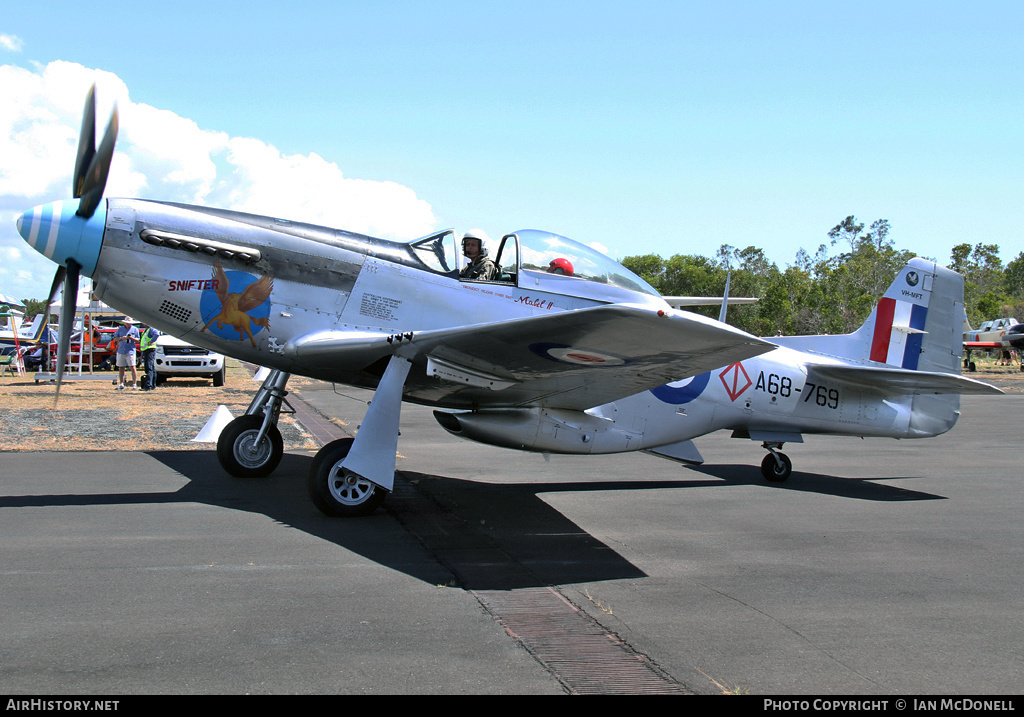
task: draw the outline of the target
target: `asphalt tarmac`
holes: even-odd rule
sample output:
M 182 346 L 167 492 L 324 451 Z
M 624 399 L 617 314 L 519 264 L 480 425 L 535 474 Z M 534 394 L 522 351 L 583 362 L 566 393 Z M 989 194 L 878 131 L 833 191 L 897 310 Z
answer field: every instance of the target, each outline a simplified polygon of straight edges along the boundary
M 289 453 L 272 477 L 248 481 L 225 476 L 213 451 L 4 453 L 0 458 L 0 692 L 17 694 L 562 694 L 569 692 L 672 692 L 685 694 L 818 695 L 1017 694 L 1024 669 L 1024 511 L 1019 424 L 1024 395 L 964 398 L 961 422 L 946 436 L 918 441 L 816 437 L 786 448 L 795 470 L 787 484 L 766 485 L 757 470 L 764 451 L 755 443 L 719 433 L 696 441 L 708 464 L 695 470 L 644 454 L 597 457 L 544 457 L 473 444 L 447 435 L 424 407 L 404 407 L 396 491 L 375 515 L 358 520 L 325 519 L 308 501 L 304 479 L 313 454 Z M 303 401 L 356 427 L 370 393 L 328 387 L 301 389 Z

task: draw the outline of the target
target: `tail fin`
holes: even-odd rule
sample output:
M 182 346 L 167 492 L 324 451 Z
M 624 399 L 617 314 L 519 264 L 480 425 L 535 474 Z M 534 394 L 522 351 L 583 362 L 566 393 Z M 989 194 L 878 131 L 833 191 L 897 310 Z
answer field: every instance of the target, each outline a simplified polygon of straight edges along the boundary
M 43 335 L 46 328 L 46 320 L 48 317 L 46 312 L 40 312 L 35 317 L 30 330 L 31 332 L 31 341 L 37 342 L 43 339 Z
M 861 329 L 871 335 L 869 360 L 913 370 L 958 373 L 962 351 L 964 308 L 963 298 L 964 280 L 959 274 L 929 261 L 915 257 L 902 269 Z
M 771 341 L 783 346 L 861 362 L 871 361 L 910 370 L 958 373 L 962 351 L 962 330 L 964 317 L 963 278 L 957 273 L 922 258 L 914 258 L 901 270 L 862 326 L 852 334 L 825 336 L 771 337 Z

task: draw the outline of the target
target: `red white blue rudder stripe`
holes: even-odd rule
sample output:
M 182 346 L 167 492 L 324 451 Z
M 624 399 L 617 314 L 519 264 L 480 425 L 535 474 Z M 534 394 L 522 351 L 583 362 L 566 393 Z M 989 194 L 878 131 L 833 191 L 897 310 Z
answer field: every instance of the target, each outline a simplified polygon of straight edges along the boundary
M 874 361 L 913 370 L 918 369 L 927 322 L 929 302 L 931 295 L 933 275 L 911 265 L 904 268 L 876 307 L 869 359 Z

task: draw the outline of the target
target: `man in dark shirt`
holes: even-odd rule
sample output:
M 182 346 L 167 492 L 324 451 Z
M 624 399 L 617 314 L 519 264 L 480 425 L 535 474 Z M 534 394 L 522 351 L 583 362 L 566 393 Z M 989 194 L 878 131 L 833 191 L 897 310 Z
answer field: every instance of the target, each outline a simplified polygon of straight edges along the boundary
M 487 250 L 483 246 L 482 240 L 470 233 L 466 233 L 462 239 L 463 254 L 469 261 L 459 274 L 461 278 L 485 281 L 498 281 L 498 270 L 495 264 L 487 256 Z

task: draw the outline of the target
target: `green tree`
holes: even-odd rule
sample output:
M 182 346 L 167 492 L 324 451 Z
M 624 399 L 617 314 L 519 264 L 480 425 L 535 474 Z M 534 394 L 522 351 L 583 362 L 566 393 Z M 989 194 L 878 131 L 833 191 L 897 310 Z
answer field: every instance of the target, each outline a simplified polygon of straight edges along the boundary
M 649 254 L 648 255 L 627 257 L 620 262 L 626 267 L 642 278 L 661 293 L 664 294 L 659 287 L 660 279 L 664 271 L 664 262 L 660 256 Z
M 757 304 L 730 307 L 726 319 L 735 326 L 756 335 L 846 333 L 860 327 L 902 266 L 917 253 L 896 248 L 889 220 L 877 219 L 869 225 L 850 214 L 827 232 L 829 242 L 821 244 L 813 255 L 804 249 L 797 252 L 793 264 L 781 270 L 756 246 L 721 245 L 713 258 L 691 255 L 676 255 L 666 260 L 656 255 L 629 257 L 622 262 L 665 295 L 688 295 L 721 297 L 727 276 L 731 275 L 730 296 L 758 296 Z M 1024 251 L 1003 268 L 997 244 L 962 244 L 954 246 L 949 266 L 965 277 L 965 308 L 974 326 L 984 320 L 1004 316 L 1024 317 Z M 718 305 L 693 309 L 710 317 L 718 317 Z
M 28 321 L 33 319 L 36 315 L 45 311 L 47 302 L 45 300 L 27 299 L 22 300 L 25 306 L 25 320 Z
M 865 224 L 850 215 L 828 232 L 832 246 L 842 243 L 849 247 L 849 251 L 830 258 L 819 257 L 814 268 L 816 278 L 826 290 L 824 300 L 831 319 L 826 322 L 830 327 L 830 332 L 845 333 L 856 329 L 868 316 L 871 310 L 902 267 L 914 254 L 908 251 L 897 251 L 890 236 L 891 224 L 885 219 L 876 220 L 864 231 Z
M 1019 297 L 1024 296 L 1024 252 L 1021 252 L 1016 258 L 1007 264 L 1004 273 L 1004 290 L 1010 295 Z
M 987 244 L 979 243 L 972 247 L 969 243 L 962 243 L 953 247 L 949 267 L 963 276 L 965 283 L 965 309 L 972 326 L 976 326 L 986 320 L 1002 317 L 1002 307 L 1013 304 L 1012 297 L 1006 293 L 1007 283 L 997 244 Z

